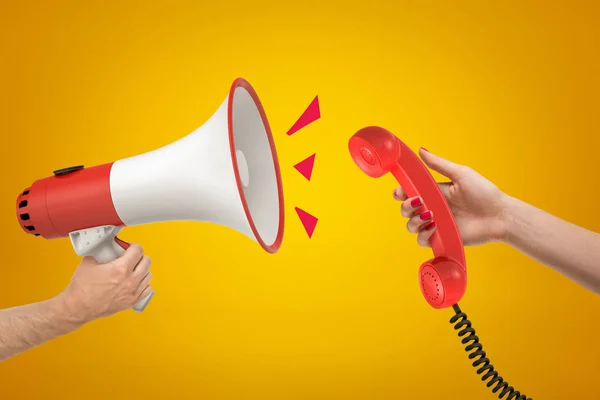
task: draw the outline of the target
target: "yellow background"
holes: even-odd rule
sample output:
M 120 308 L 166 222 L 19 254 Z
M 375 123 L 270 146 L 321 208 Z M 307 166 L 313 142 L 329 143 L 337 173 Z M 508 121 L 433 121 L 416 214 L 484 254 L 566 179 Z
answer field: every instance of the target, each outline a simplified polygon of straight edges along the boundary
M 59 168 L 80 164 L 90 166 L 149 151 L 186 135 L 210 117 L 227 94 L 230 83 L 239 75 L 249 80 L 260 95 L 275 134 L 285 187 L 286 229 L 281 252 L 269 256 L 248 238 L 220 226 L 177 222 L 126 228 L 121 237 L 142 244 L 153 260 L 155 298 L 144 314 L 124 313 L 92 323 L 82 329 L 0 364 L 0 398 L 5 399 L 376 399 L 495 399 L 478 379 L 448 320 L 452 311 L 430 309 L 418 289 L 417 268 L 431 253 L 417 246 L 391 196 L 393 178 L 370 179 L 353 164 L 347 152 L 347 139 L 357 130 L 371 123 L 389 128 L 414 149 L 421 147 L 477 169 L 508 193 L 591 230 L 600 230 L 598 171 L 600 67 L 600 9 L 594 2 L 562 1 L 443 2 L 405 1 L 330 2 L 188 1 L 80 1 L 4 2 L 0 9 L 0 171 L 0 221 L 4 256 L 0 273 L 0 308 L 44 300 L 62 291 L 79 261 L 67 239 L 50 241 L 23 234 L 15 218 L 14 199 L 22 189 Z M 461 306 L 469 314 L 495 366 L 511 383 L 536 399 L 597 399 L 597 375 L 600 365 L 598 297 L 503 244 L 468 248 L 469 287 Z M 321 102 L 322 118 L 289 138 L 285 133 L 316 94 Z M 310 241 L 293 210 L 296 205 L 321 218 Z M 308 183 L 292 166 L 316 151 L 314 178 Z

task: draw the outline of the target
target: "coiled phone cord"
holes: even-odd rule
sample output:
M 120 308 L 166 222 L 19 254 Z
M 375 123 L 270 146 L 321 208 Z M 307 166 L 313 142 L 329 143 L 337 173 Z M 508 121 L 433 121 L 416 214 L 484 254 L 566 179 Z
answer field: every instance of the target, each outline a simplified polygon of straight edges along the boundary
M 492 377 L 485 385 L 489 388 L 495 385 L 492 390 L 493 393 L 500 391 L 497 398 L 502 399 L 508 395 L 505 400 L 533 400 L 525 395 L 517 391 L 502 378 L 490 363 L 476 333 L 466 315 L 460 308 L 457 303 L 452 307 L 456 314 L 450 319 L 450 323 L 454 325 L 454 330 L 459 330 L 458 337 L 468 336 L 462 338 L 461 342 L 465 347 L 465 351 L 469 353 L 469 359 L 473 359 L 477 358 L 471 365 L 476 368 L 481 365 L 481 367 L 476 371 L 479 375 L 484 374 L 481 378 L 482 382 Z

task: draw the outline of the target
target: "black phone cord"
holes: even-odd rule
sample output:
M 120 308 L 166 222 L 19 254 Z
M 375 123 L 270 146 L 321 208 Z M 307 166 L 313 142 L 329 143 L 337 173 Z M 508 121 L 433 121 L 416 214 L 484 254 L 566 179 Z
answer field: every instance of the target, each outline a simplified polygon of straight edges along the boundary
M 509 385 L 498 373 L 490 363 L 476 333 L 466 315 L 460 308 L 457 303 L 452 307 L 456 314 L 450 319 L 450 323 L 454 325 L 454 330 L 460 330 L 457 336 L 462 337 L 468 335 L 460 340 L 465 347 L 465 351 L 469 353 L 468 358 L 471 360 L 477 358 L 471 365 L 475 368 L 479 367 L 476 372 L 480 375 L 483 374 L 481 378 L 484 382 L 491 378 L 486 384 L 488 388 L 493 387 L 491 392 L 496 393 L 500 391 L 497 398 L 502 399 L 508 395 L 505 400 L 532 400 Z

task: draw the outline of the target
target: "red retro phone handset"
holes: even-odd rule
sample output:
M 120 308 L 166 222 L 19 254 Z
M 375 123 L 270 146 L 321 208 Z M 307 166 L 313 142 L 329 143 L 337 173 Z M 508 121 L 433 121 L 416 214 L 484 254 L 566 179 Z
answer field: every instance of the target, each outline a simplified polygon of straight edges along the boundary
M 377 178 L 389 173 L 393 175 L 409 197 L 419 196 L 424 199 L 425 204 L 420 211 L 432 210 L 437 226 L 430 240 L 434 258 L 423 263 L 419 270 L 419 282 L 422 293 L 428 303 L 436 309 L 440 309 L 452 307 L 455 313 L 450 320 L 459 335 L 473 365 L 483 381 L 490 380 L 485 384 L 501 399 L 507 396 L 506 400 L 532 400 L 507 384 L 490 363 L 466 314 L 462 312 L 458 304 L 466 290 L 466 263 L 463 243 L 452 213 L 434 178 L 418 156 L 406 145 L 390 132 L 380 127 L 371 126 L 361 129 L 349 139 L 349 151 L 354 161 L 361 170 L 370 177 Z

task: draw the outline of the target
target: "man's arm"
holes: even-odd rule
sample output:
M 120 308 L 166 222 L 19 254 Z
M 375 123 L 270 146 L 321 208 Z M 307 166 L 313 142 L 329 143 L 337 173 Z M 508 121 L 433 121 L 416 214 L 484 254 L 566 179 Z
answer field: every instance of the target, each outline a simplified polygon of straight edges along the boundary
M 600 234 L 590 231 L 561 219 L 522 201 L 511 197 L 506 197 L 503 220 L 505 224 L 503 241 L 592 291 L 600 295 Z
M 74 331 L 83 325 L 83 321 L 77 321 L 68 311 L 63 295 L 60 295 L 54 298 L 37 303 L 0 310 L 0 361 L 4 360 L 57 337 Z
M 149 258 L 143 255 L 143 251 L 139 245 L 131 245 L 122 257 L 108 264 L 97 264 L 93 258 L 85 257 L 77 269 L 69 285 L 62 293 L 52 299 L 32 304 L 0 310 L 0 362 L 62 335 L 67 334 L 96 319 L 109 316 L 132 307 L 140 300 L 148 296 L 151 292 L 150 284 L 151 276 Z

